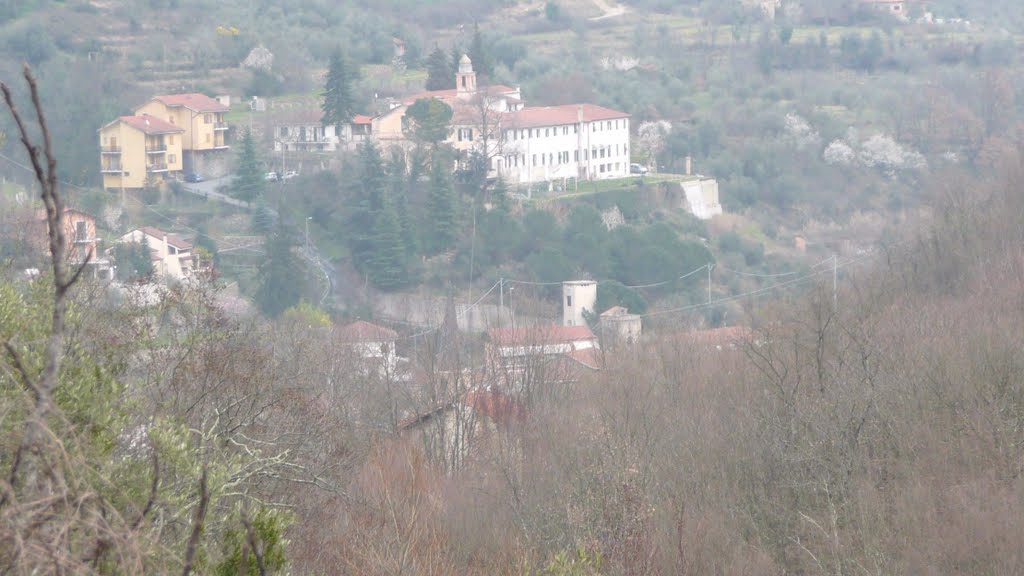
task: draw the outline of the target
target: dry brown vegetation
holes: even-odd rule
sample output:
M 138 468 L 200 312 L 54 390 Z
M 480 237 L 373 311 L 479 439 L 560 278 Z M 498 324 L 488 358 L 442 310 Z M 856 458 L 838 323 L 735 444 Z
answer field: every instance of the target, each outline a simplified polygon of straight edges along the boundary
M 457 407 L 458 446 L 447 452 L 446 426 L 426 426 L 421 436 L 402 433 L 401 417 L 459 402 L 473 386 L 470 356 L 437 341 L 415 359 L 427 389 L 414 390 L 391 374 L 361 371 L 323 326 L 297 312 L 285 313 L 273 327 L 232 323 L 217 310 L 207 291 L 177 292 L 158 311 L 130 311 L 111 319 L 85 313 L 63 326 L 65 309 L 90 310 L 87 293 L 69 293 L 73 282 L 61 263 L 59 237 L 52 238 L 57 288 L 50 297 L 53 325 L 39 331 L 49 346 L 33 366 L 20 362 L 40 344 L 10 334 L 2 368 L 4 429 L 0 499 L 0 567 L 4 573 L 187 573 L 230 565 L 231 535 L 241 530 L 239 572 L 269 573 L 264 560 L 274 552 L 272 534 L 253 529 L 256 509 L 284 510 L 291 521 L 285 551 L 293 573 L 402 574 L 1008 574 L 1024 572 L 1024 362 L 1019 355 L 1024 343 L 1024 162 L 1018 157 L 988 182 L 936 188 L 931 220 L 848 275 L 834 305 L 831 286 L 816 287 L 790 303 L 748 309 L 755 336 L 742 347 L 717 350 L 671 337 L 605 356 L 606 367 L 567 386 L 537 378 L 523 384 L 526 421 L 484 429 Z M 165 450 L 152 437 L 150 453 L 169 455 L 123 470 L 133 455 L 91 448 L 96 438 L 161 418 L 171 419 L 187 429 L 181 450 Z M 107 384 L 115 376 L 123 381 L 132 418 L 106 420 L 65 400 L 76 382 Z M 59 218 L 60 197 L 41 164 L 38 171 L 51 218 Z M 97 368 L 76 371 L 89 353 Z

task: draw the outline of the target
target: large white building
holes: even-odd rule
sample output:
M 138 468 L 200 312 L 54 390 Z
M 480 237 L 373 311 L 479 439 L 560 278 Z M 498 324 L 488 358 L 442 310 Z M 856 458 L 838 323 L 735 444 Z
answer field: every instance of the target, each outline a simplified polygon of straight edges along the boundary
M 489 163 L 490 175 L 502 177 L 511 183 L 526 183 L 560 181 L 571 178 L 594 180 L 629 176 L 630 142 L 629 114 L 587 103 L 545 107 L 525 107 L 519 88 L 498 85 L 479 87 L 469 57 L 463 56 L 456 76 L 454 89 L 423 92 L 405 98 L 392 109 L 372 119 L 372 136 L 383 142 L 408 144 L 408 122 L 404 114 L 415 101 L 426 98 L 435 98 L 444 102 L 454 110 L 448 142 L 459 151 L 484 153 Z

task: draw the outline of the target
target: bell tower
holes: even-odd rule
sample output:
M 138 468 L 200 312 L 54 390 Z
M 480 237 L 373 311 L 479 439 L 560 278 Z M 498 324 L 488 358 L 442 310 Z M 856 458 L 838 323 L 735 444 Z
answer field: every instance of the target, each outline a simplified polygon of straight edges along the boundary
M 468 56 L 464 54 L 459 61 L 459 66 L 456 78 L 457 95 L 461 96 L 474 94 L 477 88 L 476 81 L 476 74 L 473 69 L 471 60 Z

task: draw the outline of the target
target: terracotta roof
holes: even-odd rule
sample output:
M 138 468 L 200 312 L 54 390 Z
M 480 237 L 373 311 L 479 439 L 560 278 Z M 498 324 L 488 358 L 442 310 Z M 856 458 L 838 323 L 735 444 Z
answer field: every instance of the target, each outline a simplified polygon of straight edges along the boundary
M 599 121 L 626 118 L 631 116 L 627 113 L 587 103 L 557 106 L 541 107 L 527 107 L 517 111 L 507 113 L 504 117 L 505 125 L 512 128 L 525 128 L 576 124 L 579 120 L 581 111 L 583 122 Z
M 624 316 L 629 314 L 628 309 L 624 307 L 620 306 L 613 306 L 599 315 L 603 318 L 607 317 Z
M 588 326 L 573 326 L 545 325 L 514 328 L 493 329 L 488 331 L 488 336 L 491 342 L 498 346 L 521 345 L 531 346 L 569 343 L 597 339 Z
M 122 116 L 119 120 L 124 123 L 149 135 L 165 134 L 170 133 L 181 133 L 186 131 L 183 128 L 149 115 L 143 115 L 141 116 Z
M 596 370 L 600 369 L 601 365 L 601 359 L 598 348 L 586 348 L 585 349 L 575 350 L 564 354 L 564 356 L 588 368 Z
M 355 115 L 352 120 L 352 124 L 372 124 L 372 117 L 364 115 Z
M 402 100 L 403 104 L 411 104 L 420 99 L 429 98 L 436 98 L 447 102 L 456 99 L 458 93 L 458 89 L 448 89 L 444 90 L 427 91 L 418 93 L 403 97 Z M 492 85 L 480 89 L 489 95 L 508 95 L 517 93 L 518 89 L 503 85 Z
M 153 100 L 157 100 L 170 107 L 174 107 L 183 106 L 197 112 L 226 112 L 230 109 L 215 99 L 200 93 L 189 93 L 187 94 L 159 95 L 153 97 Z
M 487 417 L 500 426 L 515 423 L 523 423 L 526 419 L 526 411 L 522 404 L 513 398 L 499 391 L 483 389 L 485 390 L 472 390 L 466 393 L 463 403 L 478 413 Z
M 175 234 L 169 233 L 153 227 L 141 227 L 138 230 L 149 236 L 157 239 L 162 242 L 165 235 L 166 235 L 168 244 L 176 248 L 181 251 L 187 251 L 193 248 L 192 244 L 182 239 Z
M 360 320 L 339 328 L 336 333 L 339 338 L 344 342 L 356 343 L 357 342 L 378 342 L 396 340 L 398 337 L 398 333 L 391 329 L 364 321 Z

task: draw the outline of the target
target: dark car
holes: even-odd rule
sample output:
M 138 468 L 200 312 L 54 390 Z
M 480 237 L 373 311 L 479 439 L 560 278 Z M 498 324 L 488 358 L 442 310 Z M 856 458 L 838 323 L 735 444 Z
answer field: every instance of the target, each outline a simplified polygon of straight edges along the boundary
M 196 183 L 204 181 L 203 177 L 197 173 L 193 172 L 189 173 L 185 176 L 185 181 L 191 183 Z

